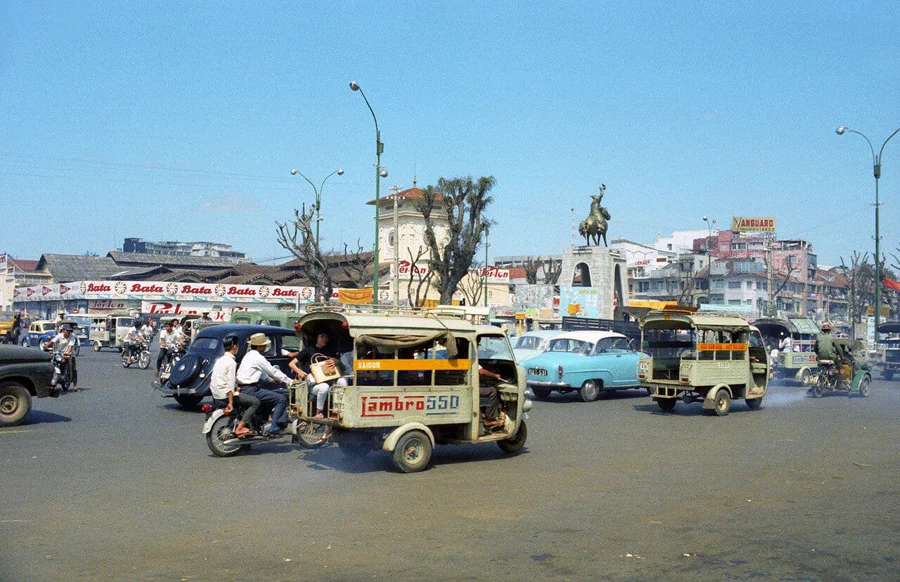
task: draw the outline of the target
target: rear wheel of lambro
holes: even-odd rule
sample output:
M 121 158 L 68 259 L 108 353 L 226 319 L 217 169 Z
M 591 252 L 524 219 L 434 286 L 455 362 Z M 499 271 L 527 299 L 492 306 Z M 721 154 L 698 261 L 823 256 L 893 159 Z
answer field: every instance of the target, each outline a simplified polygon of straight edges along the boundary
M 729 414 L 731 405 L 731 397 L 728 390 L 724 388 L 720 388 L 716 394 L 714 401 L 715 405 L 714 410 L 716 416 L 725 416 Z
M 757 410 L 761 408 L 763 397 L 758 398 L 746 399 L 746 404 L 750 410 Z
M 432 452 L 432 446 L 428 435 L 421 431 L 417 430 L 411 430 L 400 437 L 393 452 L 393 463 L 398 470 L 404 473 L 410 473 L 424 470 L 428 465 L 430 461 Z
M 804 368 L 801 372 L 799 380 L 802 385 L 807 385 L 810 383 L 811 373 L 808 368 Z
M 536 398 L 543 400 L 549 397 L 551 393 L 551 389 L 541 388 L 532 388 L 532 391 Z

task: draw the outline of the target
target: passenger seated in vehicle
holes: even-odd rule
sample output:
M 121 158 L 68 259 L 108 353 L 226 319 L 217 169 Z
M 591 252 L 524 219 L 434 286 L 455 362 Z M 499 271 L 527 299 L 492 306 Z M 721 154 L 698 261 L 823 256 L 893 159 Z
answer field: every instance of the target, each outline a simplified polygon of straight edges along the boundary
M 480 398 L 489 401 L 483 412 L 484 425 L 487 430 L 496 430 L 502 428 L 504 424 L 504 420 L 501 416 L 500 402 L 498 386 L 503 380 L 501 375 L 485 368 L 479 365 L 479 380 Z
M 340 356 L 335 349 L 329 346 L 330 338 L 329 332 L 321 328 L 315 335 L 316 340 L 314 345 L 306 347 L 289 363 L 289 367 L 296 372 L 299 378 L 307 382 L 310 393 L 316 396 L 316 411 L 315 418 L 324 418 L 325 406 L 328 393 L 332 385 L 343 386 L 348 386 L 346 378 L 342 377 L 326 382 L 316 382 L 310 366 L 313 362 L 314 357 L 320 355 L 325 357 L 329 363 L 325 366 L 343 372 L 343 366 L 340 361 Z

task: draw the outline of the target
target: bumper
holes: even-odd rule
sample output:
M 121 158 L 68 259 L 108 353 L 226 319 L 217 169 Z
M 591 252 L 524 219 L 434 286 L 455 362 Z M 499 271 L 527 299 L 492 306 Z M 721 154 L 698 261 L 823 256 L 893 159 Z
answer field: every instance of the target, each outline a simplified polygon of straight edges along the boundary
M 559 390 L 573 390 L 571 384 L 563 382 L 537 381 L 528 380 L 527 384 L 529 388 L 535 387 L 536 388 Z

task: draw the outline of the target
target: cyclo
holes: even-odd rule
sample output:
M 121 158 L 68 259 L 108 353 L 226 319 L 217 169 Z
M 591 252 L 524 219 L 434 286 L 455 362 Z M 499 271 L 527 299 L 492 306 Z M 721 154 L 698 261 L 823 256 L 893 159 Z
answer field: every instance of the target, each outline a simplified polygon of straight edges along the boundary
M 679 397 L 686 403 L 701 401 L 704 413 L 726 416 L 734 399 L 743 399 L 751 410 L 759 409 L 767 387 L 769 372 L 768 356 L 759 331 L 740 318 L 721 315 L 693 314 L 685 312 L 651 312 L 641 322 L 643 356 L 638 365 L 638 378 L 664 412 L 672 412 Z
M 295 326 L 303 346 L 315 345 L 315 334 L 325 330 L 345 362 L 353 360 L 347 371 L 348 386 L 333 386 L 328 396 L 324 418 L 316 418 L 316 402 L 304 381 L 296 384 L 290 395 L 290 414 L 297 419 L 298 438 L 304 446 L 319 446 L 330 438 L 348 455 L 360 456 L 378 448 L 392 452 L 394 466 L 401 472 L 415 472 L 427 468 L 435 444 L 475 444 L 495 442 L 505 453 L 517 453 L 523 448 L 527 435 L 525 418 L 532 405 L 526 397 L 526 374 L 516 362 L 507 337 L 500 328 L 468 322 L 461 312 L 360 306 L 351 311 L 338 308 L 310 308 Z M 500 400 L 500 419 L 486 429 L 483 411 L 490 404 L 480 397 L 481 385 L 491 381 L 481 370 L 503 377 L 495 386 Z

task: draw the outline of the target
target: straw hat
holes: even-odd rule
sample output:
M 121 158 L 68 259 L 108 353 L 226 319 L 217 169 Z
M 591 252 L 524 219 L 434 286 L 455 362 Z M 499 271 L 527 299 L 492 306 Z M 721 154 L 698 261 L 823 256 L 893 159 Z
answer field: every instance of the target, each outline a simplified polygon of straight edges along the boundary
M 264 333 L 256 333 L 251 336 L 249 342 L 250 346 L 256 347 L 261 346 L 267 346 L 271 344 L 271 340 L 268 339 Z

